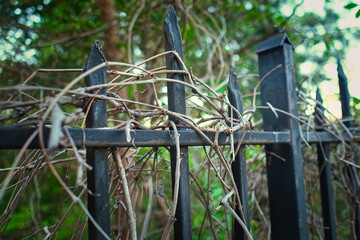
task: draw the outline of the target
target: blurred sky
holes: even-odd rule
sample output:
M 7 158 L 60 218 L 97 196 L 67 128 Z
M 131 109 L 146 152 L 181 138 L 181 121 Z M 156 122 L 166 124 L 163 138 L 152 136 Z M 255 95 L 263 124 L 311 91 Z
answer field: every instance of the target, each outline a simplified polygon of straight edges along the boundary
M 355 97 L 360 98 L 360 39 L 350 38 L 349 46 L 346 50 L 346 54 L 345 59 L 340 59 L 346 75 L 348 79 L 350 95 Z M 325 107 L 329 109 L 336 117 L 341 118 L 341 108 L 338 95 L 339 91 L 338 84 L 336 59 L 332 58 L 323 68 L 324 72 L 331 81 L 324 81 L 320 84 L 320 88 L 324 101 Z M 338 24 L 341 29 L 360 29 L 360 18 L 356 18 L 355 14 L 359 7 L 349 10 L 344 8 L 344 1 L 338 1 L 334 0 L 326 4 L 334 9 L 341 17 L 338 21 Z M 305 12 L 314 12 L 321 16 L 325 15 L 324 7 L 325 3 L 325 0 L 304 0 L 303 4 L 299 8 L 296 14 L 301 15 Z M 308 74 L 315 70 L 316 66 L 309 66 L 306 62 L 299 66 L 301 71 Z M 358 0 L 352 1 L 360 5 Z M 295 55 L 297 50 L 295 45 Z M 315 93 L 313 93 L 314 97 Z

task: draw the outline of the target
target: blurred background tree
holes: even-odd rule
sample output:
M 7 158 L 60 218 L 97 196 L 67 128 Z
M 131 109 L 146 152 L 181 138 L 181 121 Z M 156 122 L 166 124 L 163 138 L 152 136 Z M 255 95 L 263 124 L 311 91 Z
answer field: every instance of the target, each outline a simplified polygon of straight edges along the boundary
M 226 78 L 230 64 L 234 64 L 238 74 L 257 73 L 257 61 L 255 50 L 258 43 L 276 34 L 286 32 L 295 46 L 302 51 L 297 52 L 295 62 L 301 62 L 305 59 L 321 65 L 331 57 L 342 57 L 344 50 L 348 45 L 348 35 L 337 26 L 339 15 L 325 3 L 325 16 L 320 16 L 310 11 L 298 16 L 297 11 L 304 1 L 281 1 L 277 0 L 247 1 L 224 0 L 220 1 L 144 1 L 116 1 L 112 0 L 72 1 L 59 1 L 43 0 L 27 1 L 5 0 L 0 3 L 1 50 L 1 84 L 18 84 L 34 70 L 40 68 L 57 68 L 82 67 L 94 40 L 102 39 L 105 54 L 110 61 L 135 62 L 164 51 L 162 24 L 166 12 L 171 3 L 175 6 L 179 19 L 179 24 L 183 34 L 185 61 L 195 73 L 216 86 Z M 324 45 L 326 49 L 320 54 L 315 54 L 310 50 L 317 45 Z M 240 83 L 244 85 L 244 91 L 256 81 L 249 83 L 246 79 Z M 65 84 L 59 79 L 52 79 L 52 84 L 57 85 Z M 350 32 L 355 36 L 360 34 L 360 30 Z

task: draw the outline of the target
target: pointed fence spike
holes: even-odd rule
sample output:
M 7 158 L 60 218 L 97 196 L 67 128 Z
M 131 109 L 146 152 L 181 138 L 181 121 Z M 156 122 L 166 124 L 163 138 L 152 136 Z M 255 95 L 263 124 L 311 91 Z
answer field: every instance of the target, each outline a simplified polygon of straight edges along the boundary
M 343 118 L 346 118 L 351 117 L 350 104 L 350 96 L 348 88 L 348 81 L 343 69 L 343 68 L 339 59 L 338 60 L 338 64 L 337 68 L 338 76 L 338 81 L 340 92 L 340 99 L 341 103 L 342 113 Z M 351 126 L 351 122 L 346 122 L 345 125 L 349 127 Z
M 347 78 L 344 72 L 343 68 L 339 59 L 338 60 L 338 65 L 337 69 L 338 73 L 338 80 L 340 93 L 340 97 L 342 112 L 342 116 L 343 120 L 348 119 L 348 121 L 344 121 L 344 125 L 349 128 L 352 127 L 352 123 L 351 119 L 352 117 L 350 107 L 350 97 Z M 360 190 L 359 182 L 359 178 L 357 169 L 353 166 L 347 165 L 347 171 L 352 184 L 354 194 L 356 195 L 356 199 L 354 199 L 355 205 L 353 208 L 355 210 L 355 214 L 354 225 L 356 238 L 360 240 L 360 196 L 357 194 Z M 351 161 L 357 165 L 357 159 L 354 147 L 352 149 L 348 150 L 353 152 Z
M 173 6 L 171 6 L 168 12 L 164 22 L 165 46 L 165 51 L 176 51 L 180 58 L 183 60 L 183 50 L 182 39 L 179 26 L 178 27 L 177 18 Z M 182 114 L 186 114 L 185 95 L 185 89 L 184 85 L 180 84 L 173 83 L 167 82 L 168 92 L 168 100 L 169 110 L 177 112 Z M 176 70 L 184 70 L 174 54 L 166 54 L 166 63 L 167 69 Z M 167 78 L 175 79 L 177 80 L 184 81 L 184 73 L 168 73 Z M 176 124 L 180 122 L 175 117 L 170 117 L 170 120 L 174 121 Z
M 318 87 L 316 91 L 316 102 L 317 100 L 315 111 L 316 111 L 315 116 L 315 123 L 317 127 L 321 127 L 323 125 L 324 117 L 324 113 L 325 109 L 322 104 L 323 104 L 323 100 L 321 96 L 321 93 L 319 87 Z
M 300 128 L 299 120 L 279 112 L 277 118 L 270 109 L 263 109 L 263 125 L 265 131 L 289 131 L 291 136 L 291 141 L 289 145 L 271 144 L 265 146 L 267 162 L 267 172 L 269 199 L 269 203 L 271 226 L 271 235 L 272 239 L 299 239 L 303 240 L 308 239 L 308 231 L 305 192 L 302 158 Z M 261 93 L 262 105 L 267 105 L 269 103 L 274 107 L 289 113 L 294 116 L 298 116 L 296 92 L 296 85 L 293 60 L 293 47 L 287 35 L 282 34 L 260 43 L 258 49 L 257 53 L 259 57 L 259 73 L 260 79 L 267 77 L 260 85 Z M 287 161 L 284 161 L 269 153 L 274 153 Z M 282 67 L 273 71 L 280 63 Z
M 322 206 L 323 228 L 324 234 L 326 240 L 336 240 L 336 215 L 335 213 L 333 193 L 331 181 L 331 167 L 329 161 L 328 161 L 330 153 L 330 145 L 327 143 L 317 143 L 317 154 L 319 174 L 320 184 L 321 202 Z M 322 132 L 324 128 L 324 123 L 325 119 L 324 114 L 324 107 L 322 106 L 323 100 L 321 96 L 319 86 L 316 91 L 316 100 L 317 102 L 315 110 L 315 125 L 318 132 Z
M 246 161 L 245 147 L 241 145 L 239 152 L 235 156 L 235 161 L 231 165 L 231 167 L 236 186 L 238 190 L 240 197 L 243 215 L 238 209 L 239 203 L 237 202 L 236 212 L 244 221 L 248 229 L 250 229 L 249 219 L 248 202 L 247 174 Z M 228 97 L 231 104 L 241 113 L 243 112 L 242 98 L 241 95 L 239 83 L 235 72 L 233 66 L 231 66 L 230 70 L 228 86 Z M 234 229 L 233 233 L 234 235 L 234 239 L 246 239 L 246 235 L 245 232 L 241 226 L 237 221 L 234 221 Z M 233 113 L 233 118 L 236 119 L 240 117 L 234 110 Z M 231 117 L 231 108 L 229 108 L 229 117 Z
M 230 70 L 228 86 L 228 97 L 231 104 L 241 113 L 243 112 L 242 99 L 239 83 L 235 72 L 233 66 L 231 66 Z M 234 115 L 234 116 L 232 117 L 237 118 L 239 117 Z
M 183 157 L 180 164 L 180 172 L 181 174 L 179 184 L 178 201 L 175 216 L 176 220 L 174 224 L 174 239 L 192 239 L 191 204 L 190 191 L 189 172 L 188 147 L 181 147 L 180 150 Z M 180 58 L 183 60 L 183 48 L 180 30 L 174 8 L 171 5 L 164 22 L 165 46 L 165 51 L 176 51 Z M 186 114 L 185 95 L 185 88 L 183 84 L 167 82 L 168 106 L 169 110 L 182 114 Z M 166 54 L 166 68 L 169 70 L 183 70 L 183 69 L 179 61 L 174 54 Z M 177 154 L 176 147 L 170 147 L 171 167 L 172 186 L 174 191 L 175 182 L 176 156 Z M 168 73 L 166 78 L 169 78 L 184 81 L 184 73 Z M 170 116 L 169 119 L 178 125 L 184 125 L 184 123 L 179 121 L 178 119 Z
M 102 234 L 95 225 L 89 220 L 88 239 L 106 239 L 104 233 L 109 237 L 110 235 L 110 210 L 109 206 L 110 202 L 109 191 L 108 166 L 108 152 L 107 148 L 94 148 L 86 147 L 87 163 L 93 167 L 93 169 L 87 171 L 87 180 L 88 188 L 91 194 L 88 194 L 88 209 L 94 219 L 103 231 Z M 94 99 L 90 107 L 86 120 L 86 128 L 101 128 L 107 126 L 107 121 L 106 100 Z M 101 50 L 101 46 L 97 40 L 93 46 L 84 68 L 84 72 L 96 66 L 105 62 L 106 60 Z M 107 66 L 102 67 L 84 78 L 86 86 L 93 86 L 106 83 Z M 106 89 L 102 87 L 97 95 L 106 95 Z M 94 93 L 98 91 L 98 88 L 89 92 Z
M 177 20 L 177 16 L 176 14 L 173 6 L 172 5 L 169 9 L 164 22 L 165 42 L 165 50 L 168 51 L 175 50 L 179 55 L 182 60 L 183 58 L 183 49 L 182 38 L 179 26 Z M 172 54 L 168 55 L 166 56 L 172 56 L 170 55 Z
M 318 102 L 322 104 L 323 102 L 323 98 L 322 100 L 321 93 L 319 87 L 317 87 L 316 94 L 316 99 Z
M 106 62 L 106 60 L 102 51 L 100 43 L 97 41 L 95 41 L 93 46 L 91 50 L 86 63 L 84 67 L 83 72 L 85 72 L 90 69 L 102 63 Z M 107 68 L 105 65 L 104 68 L 102 68 L 85 77 L 85 82 L 86 86 L 92 86 L 96 85 L 105 84 L 106 82 L 106 74 Z M 99 93 L 100 94 L 105 94 L 106 90 L 103 87 Z M 96 90 L 91 90 L 92 93 L 98 91 Z

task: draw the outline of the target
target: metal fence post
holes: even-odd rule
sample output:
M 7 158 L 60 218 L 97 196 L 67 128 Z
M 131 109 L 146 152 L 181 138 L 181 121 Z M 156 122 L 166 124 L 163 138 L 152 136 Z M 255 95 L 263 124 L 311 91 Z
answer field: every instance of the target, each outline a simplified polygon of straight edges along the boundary
M 241 146 L 238 153 L 235 156 L 235 160 L 232 164 L 231 167 L 236 185 L 239 193 L 246 226 L 250 230 L 249 218 L 248 203 L 248 197 L 247 174 L 245 148 L 246 147 Z M 231 104 L 236 109 L 241 113 L 243 112 L 242 98 L 238 81 L 236 74 L 233 67 L 231 66 L 228 85 L 227 87 L 228 91 L 228 97 Z M 236 221 L 234 221 L 234 229 L 233 233 L 234 235 L 234 239 L 247 239 L 244 231 L 240 224 Z M 241 118 L 234 110 L 232 116 L 235 119 Z M 238 208 L 239 203 L 237 201 L 236 212 L 241 218 L 240 212 Z M 231 117 L 231 113 L 232 109 L 229 109 L 229 117 Z
M 338 75 L 338 80 L 340 93 L 340 97 L 342 112 L 342 119 L 345 120 L 344 125 L 348 128 L 352 127 L 352 120 L 351 122 L 352 117 L 350 107 L 350 94 L 349 94 L 347 78 L 343 70 L 340 60 L 338 60 L 338 69 L 337 67 Z M 360 186 L 358 174 L 357 169 L 353 166 L 349 165 L 347 169 L 348 174 L 353 187 L 354 201 L 354 215 L 355 213 L 354 220 L 354 225 L 356 237 L 358 239 L 360 239 L 360 193 L 359 195 Z M 356 155 L 354 149 L 346 149 L 353 154 L 349 154 L 350 159 L 347 159 L 357 164 Z
M 302 157 L 300 135 L 300 126 L 297 120 L 285 114 L 278 112 L 278 117 L 269 109 L 263 109 L 264 131 L 286 131 L 290 132 L 291 138 L 290 144 L 274 144 L 266 145 L 267 170 L 269 197 L 271 228 L 272 239 L 308 239 L 308 233 L 304 183 L 302 165 Z M 260 43 L 257 52 L 259 59 L 259 69 L 260 79 L 265 78 L 261 84 L 261 93 L 262 105 L 270 104 L 275 108 L 283 110 L 295 116 L 298 116 L 297 109 L 296 88 L 292 53 L 293 47 L 289 39 L 286 34 L 282 34 L 269 39 Z M 274 69 L 281 64 L 281 68 Z
M 87 171 L 88 197 L 88 208 L 90 213 L 98 224 L 109 237 L 110 233 L 109 187 L 108 170 L 108 152 L 107 148 L 87 148 L 87 162 L 94 168 Z M 91 105 L 87 116 L 86 123 L 86 128 L 97 128 L 106 127 L 107 123 L 106 100 L 94 99 Z M 96 41 L 91 51 L 84 68 L 84 72 L 106 61 L 101 49 L 100 44 Z M 86 86 L 92 86 L 106 83 L 106 77 L 107 67 L 104 67 L 96 71 L 85 77 L 85 82 Z M 88 239 L 106 239 L 89 219 L 88 232 Z M 104 87 L 99 90 L 94 90 L 90 93 L 96 93 L 99 95 L 106 95 L 106 90 Z
M 332 187 L 331 182 L 331 175 L 329 159 L 329 144 L 323 143 L 317 143 L 317 147 L 318 165 L 320 176 L 320 187 L 321 195 L 322 211 L 325 240 L 336 240 L 336 216 L 334 207 L 334 203 Z M 315 112 L 315 124 L 318 132 L 323 131 L 325 118 L 324 115 L 324 107 L 320 105 L 324 102 L 323 101 L 320 94 L 320 90 L 317 88 L 316 94 L 316 98 L 317 102 Z
M 187 147 L 181 147 L 180 149 L 182 158 L 181 160 L 180 169 L 181 177 L 180 175 L 178 202 L 175 216 L 176 220 L 174 224 L 174 239 L 192 239 L 191 210 L 190 188 L 189 179 L 189 172 L 188 149 Z M 165 50 L 170 51 L 175 50 L 183 60 L 183 50 L 182 39 L 174 8 L 171 5 L 164 22 L 165 44 Z M 169 110 L 186 115 L 185 94 L 185 87 L 181 84 L 167 82 L 168 106 Z M 168 54 L 166 57 L 166 68 L 169 70 L 184 70 L 173 54 Z M 174 187 L 175 179 L 176 155 L 176 147 L 170 147 L 171 163 L 172 186 Z M 168 73 L 166 78 L 176 79 L 184 82 L 184 74 L 180 73 Z M 174 122 L 174 123 L 179 125 L 184 124 L 173 117 L 168 118 Z

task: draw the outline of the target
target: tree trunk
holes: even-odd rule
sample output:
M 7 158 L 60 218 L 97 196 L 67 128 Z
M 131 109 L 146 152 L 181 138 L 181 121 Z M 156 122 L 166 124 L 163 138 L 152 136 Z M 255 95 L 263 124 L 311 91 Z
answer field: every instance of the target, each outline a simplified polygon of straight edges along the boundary
M 119 33 L 119 29 L 116 17 L 117 12 L 115 6 L 114 0 L 99 0 L 97 1 L 100 11 L 100 15 L 101 21 L 107 24 L 108 25 L 108 29 L 107 29 L 103 38 L 104 42 L 105 42 L 104 46 L 104 50 L 106 54 L 107 59 L 111 61 L 119 61 L 121 57 L 121 53 L 119 48 L 115 45 L 120 41 Z
M 100 10 L 100 17 L 101 21 L 107 24 L 109 28 L 105 32 L 105 34 L 103 38 L 104 42 L 104 50 L 107 60 L 112 61 L 120 61 L 122 55 L 120 49 L 117 45 L 120 41 L 119 30 L 118 23 L 116 18 L 117 12 L 114 0 L 98 0 L 97 3 Z M 125 88 L 117 93 L 121 98 L 127 99 L 127 94 Z

